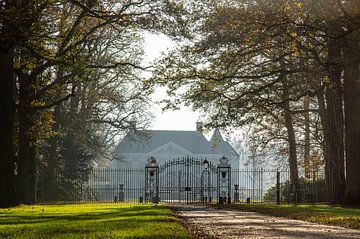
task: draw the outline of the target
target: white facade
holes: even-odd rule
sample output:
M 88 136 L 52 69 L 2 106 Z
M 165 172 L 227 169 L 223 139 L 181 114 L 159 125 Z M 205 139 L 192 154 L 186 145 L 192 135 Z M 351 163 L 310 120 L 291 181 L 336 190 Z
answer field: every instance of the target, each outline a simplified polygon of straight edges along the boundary
M 114 155 L 114 159 L 110 167 L 121 169 L 127 168 L 140 169 L 144 169 L 149 157 L 154 157 L 159 165 L 171 160 L 188 156 L 198 159 L 204 160 L 206 159 L 215 166 L 219 163 L 219 159 L 224 156 L 228 158 L 232 169 L 239 169 L 239 155 L 229 143 L 224 141 L 219 130 L 216 128 L 210 141 L 209 141 L 198 131 L 136 131 L 129 132 L 119 144 L 116 149 Z
M 162 172 L 161 167 L 166 168 L 165 163 L 180 159 L 178 162 L 185 158 L 191 158 L 197 162 L 207 160 L 215 170 L 222 157 L 226 157 L 232 170 L 239 170 L 239 155 L 229 143 L 224 140 L 219 130 L 215 130 L 210 140 L 207 140 L 201 132 L 201 124 L 197 123 L 197 131 L 167 131 L 157 130 L 153 131 L 147 130 L 132 130 L 124 137 L 118 145 L 114 153 L 114 159 L 110 165 L 110 174 L 106 174 L 106 177 L 99 182 L 107 185 L 107 188 L 101 188 L 98 193 L 100 198 L 107 200 L 117 197 L 120 200 L 136 200 L 142 198 L 148 198 L 149 193 L 145 185 L 146 178 L 145 167 L 150 157 L 155 158 L 159 167 L 160 197 L 163 200 L 171 199 L 184 200 L 189 196 L 196 200 L 201 200 L 201 187 L 207 179 L 202 179 L 205 167 L 201 166 L 201 170 L 196 166 L 189 169 L 178 167 L 173 168 L 169 167 Z M 216 175 L 213 179 L 207 182 L 208 187 L 212 186 L 212 190 L 216 190 Z M 213 192 L 212 198 L 218 197 L 215 191 Z M 191 191 L 186 190 L 190 185 Z

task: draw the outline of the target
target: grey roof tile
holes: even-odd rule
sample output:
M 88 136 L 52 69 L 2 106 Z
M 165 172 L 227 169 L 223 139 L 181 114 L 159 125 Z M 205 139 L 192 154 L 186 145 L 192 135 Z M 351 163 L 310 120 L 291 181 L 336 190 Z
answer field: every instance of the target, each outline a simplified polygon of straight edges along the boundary
M 200 133 L 196 131 L 181 131 L 159 130 L 140 130 L 135 132 L 133 131 L 129 132 L 118 145 L 115 150 L 115 154 L 128 153 L 148 153 L 170 142 L 172 142 L 189 151 L 194 154 L 227 154 L 238 155 L 231 145 L 225 141 L 216 148 L 212 147 L 211 143 Z
M 216 150 L 224 154 L 230 155 L 233 156 L 239 157 L 239 155 L 236 151 L 227 141 L 223 141 L 222 143 L 215 148 Z

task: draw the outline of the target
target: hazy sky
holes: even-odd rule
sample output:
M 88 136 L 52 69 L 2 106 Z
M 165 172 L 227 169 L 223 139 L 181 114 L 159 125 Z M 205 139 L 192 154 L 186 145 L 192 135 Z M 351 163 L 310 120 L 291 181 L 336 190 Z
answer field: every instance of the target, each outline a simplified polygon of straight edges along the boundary
M 188 107 L 183 106 L 180 110 L 172 111 L 162 112 L 161 108 L 163 107 L 158 104 L 153 104 L 153 112 L 155 116 L 152 129 L 157 130 L 189 130 L 191 131 L 196 130 L 196 122 L 200 120 L 200 112 L 194 112 Z M 145 40 L 145 44 L 144 49 L 145 50 L 144 65 L 150 65 L 152 61 L 160 56 L 162 52 L 165 52 L 173 47 L 174 47 L 175 43 L 165 36 L 161 35 L 150 34 L 146 33 L 144 36 Z M 166 96 L 166 89 L 162 88 L 158 88 L 153 96 L 152 100 L 156 102 L 162 99 Z M 235 132 L 231 130 L 226 135 L 224 131 L 222 131 L 223 136 L 228 140 L 235 135 L 239 135 L 240 130 Z M 240 157 L 242 162 L 245 162 L 247 159 L 246 153 L 242 152 Z M 205 133 L 205 137 L 210 138 L 213 132 L 212 130 Z M 146 74 L 148 78 L 152 74 Z
M 154 111 L 155 118 L 153 121 L 153 125 L 152 129 L 159 130 L 195 130 L 196 121 L 200 120 L 199 113 L 193 111 L 188 107 L 183 106 L 180 110 L 174 111 L 170 111 L 162 112 L 160 105 L 154 104 L 153 113 Z M 162 52 L 165 52 L 173 47 L 174 47 L 175 43 L 165 36 L 146 33 L 144 34 L 145 42 L 144 50 L 145 50 L 144 64 L 146 65 L 151 64 L 153 60 L 160 56 Z M 158 101 L 164 98 L 166 95 L 165 89 L 158 88 L 155 93 L 153 97 L 153 101 Z

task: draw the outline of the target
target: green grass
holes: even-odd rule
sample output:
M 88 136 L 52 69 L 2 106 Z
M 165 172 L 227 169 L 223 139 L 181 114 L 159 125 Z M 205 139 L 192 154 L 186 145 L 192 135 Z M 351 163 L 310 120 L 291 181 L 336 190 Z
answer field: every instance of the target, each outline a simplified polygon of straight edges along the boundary
M 360 229 L 360 209 L 356 208 L 349 208 L 336 206 L 322 205 L 285 205 L 263 204 L 239 204 L 235 205 L 231 205 L 231 207 L 243 210 L 253 211 L 266 214 L 270 214 L 276 216 L 284 217 L 308 221 L 332 225 L 340 226 L 348 228 L 356 229 Z
M 0 238 L 32 238 L 36 239 L 47 238 L 105 238 L 192 238 L 186 230 L 178 219 L 173 216 L 172 211 L 160 205 L 156 207 L 148 204 L 142 205 L 120 204 L 81 204 L 79 205 L 51 205 L 21 206 L 8 209 L 0 209 Z

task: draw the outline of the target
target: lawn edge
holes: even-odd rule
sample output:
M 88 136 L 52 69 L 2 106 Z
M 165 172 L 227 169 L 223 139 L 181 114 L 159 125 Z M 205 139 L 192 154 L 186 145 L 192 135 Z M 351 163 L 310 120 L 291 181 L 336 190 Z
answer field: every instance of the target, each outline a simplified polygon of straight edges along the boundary
M 310 215 L 309 212 L 299 213 L 290 213 L 285 210 L 282 210 L 282 208 L 275 209 L 271 209 L 261 208 L 262 205 L 257 205 L 261 207 L 255 207 L 252 204 L 252 208 L 248 207 L 244 204 L 227 205 L 213 205 L 219 208 L 240 210 L 259 213 L 260 214 L 270 215 L 276 217 L 292 219 L 304 221 L 326 225 L 335 226 L 356 230 L 360 230 L 360 218 L 358 224 L 352 225 L 354 224 L 348 224 L 344 223 L 349 216 L 345 216 L 340 220 L 332 220 L 320 221 L 317 217 L 325 218 L 327 216 L 334 219 L 337 217 L 333 215 L 327 215 L 318 213 L 314 213 Z

